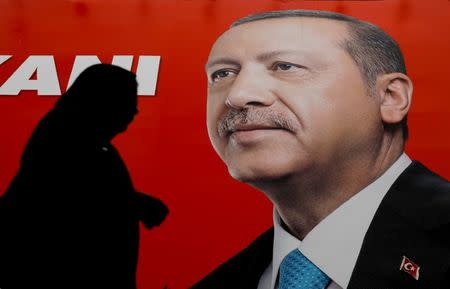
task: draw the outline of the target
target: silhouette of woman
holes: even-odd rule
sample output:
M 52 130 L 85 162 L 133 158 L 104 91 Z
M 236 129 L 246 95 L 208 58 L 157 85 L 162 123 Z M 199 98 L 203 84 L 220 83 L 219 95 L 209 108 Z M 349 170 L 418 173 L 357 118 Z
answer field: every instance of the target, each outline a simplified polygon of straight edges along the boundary
M 137 261 L 139 236 L 139 219 L 148 228 L 159 225 L 168 213 L 166 206 L 159 200 L 135 191 L 126 167 L 115 148 L 111 144 L 111 140 L 119 133 L 125 131 L 137 112 L 137 83 L 133 73 L 113 65 L 98 64 L 85 70 L 38 125 L 25 148 L 18 173 L 1 199 L 0 218 L 1 231 L 0 250 L 0 289 L 55 288 L 136 288 L 135 275 Z

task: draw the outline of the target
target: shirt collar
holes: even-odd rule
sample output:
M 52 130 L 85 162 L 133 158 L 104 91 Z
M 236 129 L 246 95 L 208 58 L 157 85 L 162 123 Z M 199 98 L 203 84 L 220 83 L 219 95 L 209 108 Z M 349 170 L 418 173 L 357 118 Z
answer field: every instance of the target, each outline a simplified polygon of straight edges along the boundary
M 347 287 L 363 242 L 364 237 L 380 203 L 391 186 L 402 172 L 407 168 L 411 161 L 404 152 L 395 163 L 380 177 L 349 199 L 324 219 L 310 231 L 302 241 L 299 240 L 282 228 L 279 214 L 275 208 L 273 213 L 274 229 L 274 241 L 272 265 L 272 281 L 271 288 L 275 288 L 279 268 L 282 260 L 288 253 L 297 248 L 312 262 L 326 274 L 336 283 L 344 289 Z

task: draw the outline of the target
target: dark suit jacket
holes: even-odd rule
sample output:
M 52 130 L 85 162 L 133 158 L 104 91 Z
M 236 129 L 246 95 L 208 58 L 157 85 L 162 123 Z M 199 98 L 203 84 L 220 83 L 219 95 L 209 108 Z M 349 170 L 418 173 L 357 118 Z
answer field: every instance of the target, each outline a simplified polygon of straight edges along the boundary
M 366 235 L 347 289 L 389 289 L 406 288 L 410 289 L 421 288 L 433 289 L 450 288 L 450 186 L 448 182 L 435 174 L 417 162 L 413 162 L 400 176 L 392 186 L 382 201 L 373 219 Z M 259 280 L 266 267 L 270 264 L 272 258 L 273 238 L 273 228 L 264 233 L 245 249 L 222 265 L 198 283 L 191 288 L 196 289 L 248 289 L 257 288 Z M 420 266 L 418 281 L 399 268 L 404 255 Z

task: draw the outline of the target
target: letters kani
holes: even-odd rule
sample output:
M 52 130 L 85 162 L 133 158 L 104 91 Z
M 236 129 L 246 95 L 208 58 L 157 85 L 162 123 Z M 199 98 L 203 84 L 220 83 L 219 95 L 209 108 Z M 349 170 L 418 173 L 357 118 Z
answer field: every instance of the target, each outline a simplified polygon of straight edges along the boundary
M 54 57 L 53 55 L 30 55 L 0 87 L 0 95 L 17 95 L 23 90 L 36 90 L 38 95 L 61 95 L 61 89 L 59 83 Z M 138 87 L 138 95 L 143 96 L 151 96 L 155 95 L 156 86 L 159 68 L 160 56 L 139 56 L 136 72 Z M 69 79 L 67 89 L 85 68 L 95 64 L 101 63 L 98 57 L 94 55 L 85 55 L 81 56 L 76 56 Z M 133 56 L 127 55 L 115 55 L 112 60 L 112 64 L 116 65 L 128 70 L 132 70 Z M 0 66 L 12 57 L 11 55 L 0 55 Z M 30 79 L 30 78 L 36 73 L 36 79 Z

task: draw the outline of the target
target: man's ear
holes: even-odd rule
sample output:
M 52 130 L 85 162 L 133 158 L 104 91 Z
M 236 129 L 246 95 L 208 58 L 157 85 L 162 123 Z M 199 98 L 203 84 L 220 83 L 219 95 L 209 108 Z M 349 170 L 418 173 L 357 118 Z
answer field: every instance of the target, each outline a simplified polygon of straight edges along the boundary
M 385 124 L 392 124 L 390 125 L 398 124 L 406 117 L 411 105 L 413 89 L 413 84 L 409 77 L 402 73 L 390 73 L 381 75 L 377 78 L 376 91 L 377 96 L 380 102 L 380 110 L 382 119 Z

